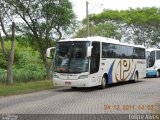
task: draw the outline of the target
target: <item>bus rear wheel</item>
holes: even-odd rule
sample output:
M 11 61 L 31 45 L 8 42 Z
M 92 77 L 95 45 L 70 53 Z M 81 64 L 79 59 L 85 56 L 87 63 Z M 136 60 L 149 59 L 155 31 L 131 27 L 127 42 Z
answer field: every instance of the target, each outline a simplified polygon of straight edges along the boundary
M 79 87 L 71 87 L 71 89 L 77 89 Z
M 138 72 L 135 73 L 134 82 L 137 83 L 138 81 Z
M 107 85 L 107 81 L 105 77 L 102 77 L 100 88 L 103 89 L 105 89 Z

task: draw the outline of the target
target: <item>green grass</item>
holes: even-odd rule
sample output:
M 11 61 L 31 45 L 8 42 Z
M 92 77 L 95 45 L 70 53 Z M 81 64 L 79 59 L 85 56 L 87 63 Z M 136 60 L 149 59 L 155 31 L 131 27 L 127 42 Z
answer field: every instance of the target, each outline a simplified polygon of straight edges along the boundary
M 15 83 L 12 85 L 8 85 L 0 83 L 0 96 L 5 96 L 19 94 L 29 93 L 33 92 L 47 89 L 51 89 L 54 88 L 54 87 L 51 80 L 50 81 L 48 80 L 42 80 L 44 81 L 39 81 L 24 83 Z

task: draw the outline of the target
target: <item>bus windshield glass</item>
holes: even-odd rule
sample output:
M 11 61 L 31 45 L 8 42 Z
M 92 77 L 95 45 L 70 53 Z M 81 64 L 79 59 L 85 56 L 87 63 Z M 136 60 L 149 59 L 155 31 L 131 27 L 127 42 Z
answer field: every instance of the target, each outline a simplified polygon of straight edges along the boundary
M 152 52 L 147 51 L 146 54 L 147 68 L 152 67 L 155 63 L 155 51 L 150 51 Z
M 55 62 L 54 71 L 60 73 L 75 73 L 88 72 L 89 68 L 89 59 L 87 57 L 87 47 L 90 46 L 90 42 L 84 41 L 70 41 L 68 42 L 59 42 L 56 49 Z

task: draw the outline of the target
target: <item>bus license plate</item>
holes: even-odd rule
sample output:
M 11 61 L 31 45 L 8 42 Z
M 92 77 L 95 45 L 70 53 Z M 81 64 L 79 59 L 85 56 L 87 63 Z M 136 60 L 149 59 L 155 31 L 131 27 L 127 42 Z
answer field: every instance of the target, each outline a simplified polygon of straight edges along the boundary
M 68 82 L 66 80 L 65 84 L 67 85 L 70 85 L 71 83 L 72 82 Z

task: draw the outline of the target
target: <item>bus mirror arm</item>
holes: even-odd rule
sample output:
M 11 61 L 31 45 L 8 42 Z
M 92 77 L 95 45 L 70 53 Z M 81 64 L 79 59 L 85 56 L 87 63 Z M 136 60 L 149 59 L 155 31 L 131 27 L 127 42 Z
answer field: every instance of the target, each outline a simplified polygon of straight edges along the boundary
M 89 46 L 87 49 L 87 57 L 91 57 L 91 54 L 93 46 Z
M 55 49 L 55 47 L 51 47 L 47 49 L 46 53 L 46 57 L 50 59 L 53 59 L 54 58 L 52 54 L 51 55 L 51 50 Z

